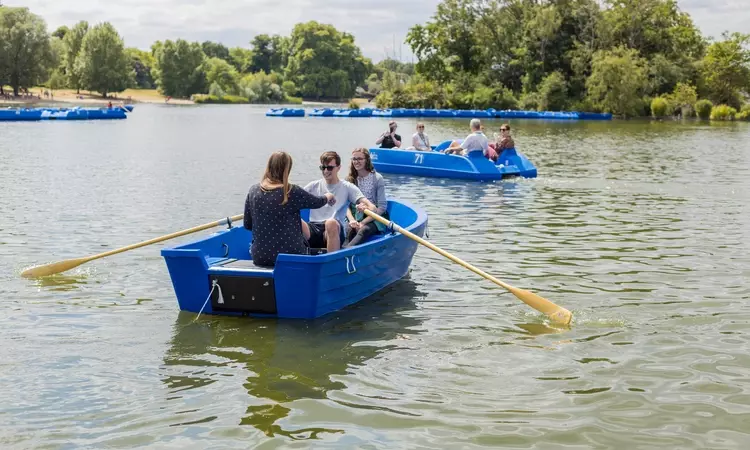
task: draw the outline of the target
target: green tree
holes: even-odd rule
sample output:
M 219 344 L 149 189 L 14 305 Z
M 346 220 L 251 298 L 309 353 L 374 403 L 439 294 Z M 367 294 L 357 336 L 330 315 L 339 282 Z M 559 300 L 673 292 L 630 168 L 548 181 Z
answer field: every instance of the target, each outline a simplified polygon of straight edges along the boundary
M 81 84 L 86 90 L 100 92 L 105 98 L 109 92 L 121 92 L 134 84 L 134 73 L 130 59 L 126 53 L 123 41 L 114 27 L 108 21 L 94 26 L 85 36 L 82 43 L 80 52 L 75 63 L 75 70 L 80 76 Z
M 51 56 L 50 38 L 47 33 L 45 20 L 31 13 L 28 8 L 2 7 L 0 11 L 0 86 L 8 83 L 13 88 L 14 94 L 18 95 L 20 88 L 28 88 L 47 79 L 47 70 L 51 62 Z
M 406 40 L 419 60 L 417 67 L 418 72 L 434 80 L 445 81 L 451 78 L 451 72 L 466 72 L 474 74 L 478 73 L 481 67 L 482 41 L 475 31 L 478 20 L 477 10 L 473 0 L 445 0 L 439 4 L 432 20 L 424 25 L 416 25 L 409 30 Z
M 56 37 L 60 39 L 64 39 L 65 35 L 70 31 L 68 27 L 64 25 L 59 27 L 52 33 L 52 37 Z
M 543 111 L 560 111 L 564 109 L 568 100 L 568 89 L 566 81 L 563 75 L 559 72 L 554 72 L 544 78 L 539 86 L 538 95 L 539 105 L 539 109 Z
M 64 62 L 65 64 L 65 73 L 68 78 L 67 85 L 71 88 L 75 89 L 79 94 L 81 87 L 81 74 L 76 71 L 76 60 L 81 50 L 83 40 L 89 29 L 89 24 L 85 21 L 80 21 L 70 30 L 65 35 L 63 41 L 65 48 Z
M 252 54 L 250 71 L 255 72 L 263 71 L 267 73 L 274 71 L 280 71 L 283 69 L 282 65 L 284 58 L 284 51 L 283 38 L 277 35 L 271 36 L 265 34 L 261 34 L 254 37 L 251 42 L 252 48 Z
M 174 41 L 169 40 L 155 43 L 153 48 L 156 64 L 152 71 L 157 83 L 159 91 L 164 95 L 186 98 L 193 94 L 205 92 L 207 87 L 204 67 L 205 55 L 200 44 L 196 42 L 190 43 L 181 39 Z
M 224 93 L 235 94 L 238 90 L 239 74 L 235 68 L 223 59 L 215 58 L 210 58 L 205 61 L 206 73 L 206 81 L 210 86 L 217 85 Z
M 251 50 L 239 47 L 232 47 L 229 52 L 230 56 L 229 61 L 235 68 L 239 73 L 246 73 L 250 72 L 252 65 L 253 52 Z
M 290 53 L 286 70 L 288 79 L 294 82 L 303 96 L 318 99 L 322 97 L 335 98 L 349 98 L 354 94 L 356 87 L 361 85 L 372 70 L 372 64 L 369 59 L 363 57 L 351 34 L 339 31 L 331 25 L 311 21 L 306 23 L 298 24 L 294 27 L 289 43 Z
M 210 41 L 206 41 L 201 44 L 201 46 L 207 58 L 217 58 L 222 59 L 228 62 L 230 61 L 230 56 L 229 49 L 225 46 L 223 44 Z
M 696 89 L 694 86 L 683 83 L 677 83 L 673 92 L 670 97 L 670 101 L 675 108 L 679 108 L 682 116 L 687 117 L 692 116 L 694 111 L 694 106 L 698 99 Z
M 154 89 L 156 86 L 152 73 L 152 69 L 155 64 L 155 59 L 151 53 L 135 48 L 127 48 L 125 51 L 131 63 L 134 72 L 135 82 L 135 87 L 143 89 Z
M 602 110 L 625 116 L 635 116 L 640 114 L 643 108 L 643 96 L 648 83 L 644 60 L 639 55 L 637 51 L 620 46 L 611 50 L 599 51 L 594 54 L 592 62 L 592 72 L 586 83 L 590 101 L 598 105 Z
M 738 33 L 729 34 L 725 33 L 722 41 L 714 43 L 708 48 L 707 53 L 701 62 L 700 69 L 705 85 L 706 96 L 716 104 L 726 104 L 736 108 L 740 108 L 740 93 L 750 93 L 750 35 Z

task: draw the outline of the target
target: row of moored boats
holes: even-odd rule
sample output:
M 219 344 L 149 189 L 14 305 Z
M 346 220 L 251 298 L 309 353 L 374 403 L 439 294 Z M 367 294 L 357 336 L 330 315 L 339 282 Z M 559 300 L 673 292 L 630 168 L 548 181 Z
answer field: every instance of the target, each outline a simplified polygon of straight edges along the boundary
M 61 108 L 42 107 L 36 108 L 10 108 L 0 109 L 0 121 L 32 121 L 55 120 L 106 120 L 123 119 L 127 118 L 127 113 L 132 112 L 134 107 L 133 105 L 118 105 L 110 107 L 86 108 L 81 107 Z
M 344 117 L 361 118 L 368 117 L 427 118 L 466 118 L 541 119 L 574 120 L 612 120 L 612 113 L 572 112 L 544 111 L 498 110 L 492 108 L 484 110 L 422 109 L 407 109 L 403 108 L 385 109 L 363 108 L 359 109 L 337 108 L 315 108 L 308 112 L 303 108 L 271 108 L 266 112 L 266 116 L 277 117 L 303 117 L 307 116 L 320 117 Z

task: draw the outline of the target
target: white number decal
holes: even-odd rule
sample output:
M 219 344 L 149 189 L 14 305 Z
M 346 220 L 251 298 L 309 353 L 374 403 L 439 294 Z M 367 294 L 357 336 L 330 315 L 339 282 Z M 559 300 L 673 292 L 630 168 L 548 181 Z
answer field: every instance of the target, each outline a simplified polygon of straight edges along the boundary
M 417 153 L 416 155 L 415 153 L 415 158 L 414 163 L 417 164 L 421 164 L 423 163 L 424 155 L 421 153 Z

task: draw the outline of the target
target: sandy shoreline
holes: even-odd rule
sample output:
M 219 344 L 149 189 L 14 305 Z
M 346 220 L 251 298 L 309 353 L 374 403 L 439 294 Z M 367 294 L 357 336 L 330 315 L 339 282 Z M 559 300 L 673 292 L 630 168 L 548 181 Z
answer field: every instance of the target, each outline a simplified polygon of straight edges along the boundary
M 111 101 L 113 105 L 126 104 L 150 103 L 185 104 L 194 104 L 193 101 L 185 99 L 176 99 L 172 98 L 167 102 L 165 97 L 161 95 L 155 90 L 141 90 L 129 89 L 121 93 L 114 94 L 110 97 L 106 98 L 100 96 L 83 90 L 79 95 L 73 90 L 59 90 L 52 92 L 52 96 L 44 97 L 45 88 L 33 88 L 28 91 L 34 97 L 20 97 L 9 100 L 0 97 L 0 105 L 15 106 L 47 105 L 62 104 L 71 104 L 105 106 Z

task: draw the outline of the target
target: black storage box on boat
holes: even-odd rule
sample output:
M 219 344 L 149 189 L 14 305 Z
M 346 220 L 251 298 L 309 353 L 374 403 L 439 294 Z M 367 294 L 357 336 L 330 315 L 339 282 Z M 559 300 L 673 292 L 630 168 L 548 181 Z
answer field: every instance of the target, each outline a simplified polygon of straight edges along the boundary
M 235 312 L 261 314 L 277 314 L 274 281 L 273 277 L 236 276 L 222 275 L 209 275 L 209 280 L 211 287 L 216 282 L 221 289 L 213 289 L 211 296 L 212 308 L 217 311 Z M 263 270 L 250 261 L 244 260 L 235 260 L 221 265 L 228 268 L 250 268 L 258 270 Z M 222 299 L 224 303 L 220 303 L 219 291 Z

